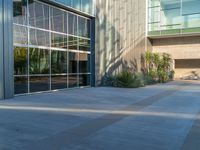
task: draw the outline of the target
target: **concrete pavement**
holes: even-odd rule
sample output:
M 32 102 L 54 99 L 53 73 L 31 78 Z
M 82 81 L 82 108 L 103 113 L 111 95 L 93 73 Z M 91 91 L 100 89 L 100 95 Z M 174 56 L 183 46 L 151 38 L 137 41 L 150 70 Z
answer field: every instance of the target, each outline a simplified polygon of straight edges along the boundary
M 200 149 L 199 141 L 200 137 L 200 82 L 196 81 L 177 81 L 166 84 L 149 86 L 143 88 L 133 89 L 108 88 L 106 87 L 95 88 L 75 89 L 71 90 L 16 97 L 10 100 L 0 101 L 0 150 L 91 150 L 196 150 Z

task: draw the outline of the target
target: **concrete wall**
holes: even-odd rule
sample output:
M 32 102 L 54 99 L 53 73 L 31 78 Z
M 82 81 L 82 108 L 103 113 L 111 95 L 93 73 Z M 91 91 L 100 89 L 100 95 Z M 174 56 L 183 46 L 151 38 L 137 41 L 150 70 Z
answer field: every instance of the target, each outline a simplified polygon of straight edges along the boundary
M 95 46 L 96 52 L 96 80 L 98 85 L 101 81 L 102 77 L 107 73 L 111 73 L 112 74 L 118 72 L 123 69 L 129 69 L 133 71 L 140 71 L 142 66 L 141 60 L 142 62 L 141 56 L 147 48 L 148 41 L 145 37 L 146 25 L 146 0 L 97 0 L 96 3 L 96 48 Z
M 152 40 L 153 47 L 153 51 L 156 52 L 166 52 L 170 54 L 171 54 L 172 58 L 175 59 L 199 59 L 200 57 L 200 36 L 196 36 L 192 37 L 184 37 L 172 38 L 156 39 Z
M 181 37 L 171 38 L 155 39 L 151 40 L 152 42 L 153 48 L 153 52 L 158 52 L 162 53 L 165 52 L 171 54 L 172 57 L 175 61 L 175 78 L 192 79 L 197 79 L 197 76 L 200 76 L 200 36 L 195 36 L 191 37 Z

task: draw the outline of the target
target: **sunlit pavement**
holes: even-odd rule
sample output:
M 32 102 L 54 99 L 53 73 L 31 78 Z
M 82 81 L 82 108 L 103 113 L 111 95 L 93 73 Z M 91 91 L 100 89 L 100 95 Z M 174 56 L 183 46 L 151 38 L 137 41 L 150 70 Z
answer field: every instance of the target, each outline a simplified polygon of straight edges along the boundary
M 77 89 L 63 91 L 50 93 L 38 94 L 27 96 L 20 96 L 10 100 L 0 101 L 0 150 L 200 150 L 200 81 L 177 81 L 161 85 L 148 86 L 143 88 L 133 89 L 107 88 L 106 87 Z

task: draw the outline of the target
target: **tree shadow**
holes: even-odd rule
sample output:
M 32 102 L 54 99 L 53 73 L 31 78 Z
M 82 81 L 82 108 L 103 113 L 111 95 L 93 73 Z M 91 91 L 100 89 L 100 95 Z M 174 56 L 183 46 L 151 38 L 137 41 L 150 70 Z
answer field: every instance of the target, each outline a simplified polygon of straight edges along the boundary
M 144 58 L 145 46 L 145 42 L 146 38 L 145 35 L 145 31 L 135 31 L 137 33 L 133 31 L 128 31 L 133 29 L 126 30 L 126 34 L 124 36 L 125 29 L 122 29 L 122 27 L 118 25 L 120 21 L 123 18 L 117 17 L 115 18 L 110 22 L 111 19 L 106 15 L 104 11 L 105 4 L 100 4 L 96 9 L 96 37 L 95 42 L 96 48 L 95 46 L 96 56 L 96 62 L 95 66 L 96 66 L 95 70 L 96 74 L 96 85 L 100 85 L 105 77 L 105 76 L 110 75 L 114 75 L 122 71 L 123 70 L 128 70 L 132 72 L 142 72 L 142 73 L 146 72 Z M 126 36 L 127 32 L 127 31 L 132 32 L 133 32 L 133 35 Z M 110 6 L 108 9 L 111 13 L 114 6 Z M 132 20 L 128 23 L 134 24 L 133 20 L 131 19 Z M 127 12 L 127 14 L 131 14 L 133 12 Z M 123 23 L 126 25 L 126 22 Z M 119 5 L 120 9 L 123 9 L 120 7 Z M 130 10 L 128 11 L 132 11 L 134 10 Z

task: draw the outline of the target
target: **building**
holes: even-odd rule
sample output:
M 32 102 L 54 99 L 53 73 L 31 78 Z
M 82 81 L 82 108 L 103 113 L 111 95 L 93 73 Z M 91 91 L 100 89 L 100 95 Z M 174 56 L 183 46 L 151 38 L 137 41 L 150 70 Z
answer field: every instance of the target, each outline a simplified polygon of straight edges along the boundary
M 200 62 L 200 13 L 198 9 L 200 5 L 200 1 L 196 0 L 0 0 L 0 33 L 2 33 L 0 38 L 0 99 L 12 98 L 15 95 L 49 91 L 71 88 L 94 86 L 99 85 L 104 77 L 107 73 L 112 74 L 116 73 L 123 69 L 130 69 L 134 71 L 142 71 L 145 67 L 143 55 L 145 51 L 150 50 L 157 52 L 166 52 L 172 55 L 177 78 L 183 78 L 198 77 Z
M 176 74 L 175 75 L 176 78 L 189 79 L 200 79 L 200 35 L 200 10 L 199 12 L 200 4 L 200 0 L 150 0 L 148 8 L 149 15 L 148 22 L 148 36 L 151 40 L 153 52 L 165 52 L 171 54 L 174 61 L 174 66 Z

